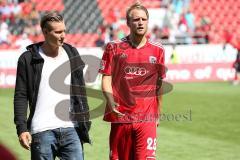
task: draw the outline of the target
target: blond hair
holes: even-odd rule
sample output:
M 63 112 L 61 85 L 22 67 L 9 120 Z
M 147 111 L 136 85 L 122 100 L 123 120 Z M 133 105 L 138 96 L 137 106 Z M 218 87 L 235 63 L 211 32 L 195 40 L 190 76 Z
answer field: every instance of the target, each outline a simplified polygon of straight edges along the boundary
M 149 14 L 147 9 L 145 8 L 147 7 L 145 7 L 138 1 L 132 5 L 127 9 L 126 14 L 126 18 L 127 22 L 130 20 L 131 16 L 131 11 L 135 9 L 143 10 L 146 14 L 147 16 L 147 20 L 149 18 Z

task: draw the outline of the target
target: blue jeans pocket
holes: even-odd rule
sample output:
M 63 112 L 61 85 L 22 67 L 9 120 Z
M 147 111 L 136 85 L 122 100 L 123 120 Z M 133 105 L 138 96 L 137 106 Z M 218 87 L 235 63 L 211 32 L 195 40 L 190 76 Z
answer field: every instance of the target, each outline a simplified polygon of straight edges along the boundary
M 32 159 L 41 160 L 46 158 L 49 159 L 53 159 L 53 157 L 51 145 L 51 137 L 49 133 L 45 132 L 40 132 L 42 133 L 33 134 L 32 137 L 31 151 L 31 155 Z

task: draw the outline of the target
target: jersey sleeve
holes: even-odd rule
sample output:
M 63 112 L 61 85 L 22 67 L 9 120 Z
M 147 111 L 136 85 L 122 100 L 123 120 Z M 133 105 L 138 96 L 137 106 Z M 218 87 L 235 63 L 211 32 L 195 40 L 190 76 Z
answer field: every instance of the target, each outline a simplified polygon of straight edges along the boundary
M 99 73 L 107 75 L 111 75 L 112 69 L 112 61 L 114 53 L 113 43 L 112 45 L 112 43 L 108 43 L 106 46 L 105 50 L 103 54 L 102 59 L 100 63 Z
M 159 71 L 158 75 L 159 73 L 159 78 L 164 79 L 166 76 L 166 71 L 167 69 L 165 65 L 165 52 L 164 48 L 160 48 L 159 51 L 159 56 L 158 63 L 159 67 Z

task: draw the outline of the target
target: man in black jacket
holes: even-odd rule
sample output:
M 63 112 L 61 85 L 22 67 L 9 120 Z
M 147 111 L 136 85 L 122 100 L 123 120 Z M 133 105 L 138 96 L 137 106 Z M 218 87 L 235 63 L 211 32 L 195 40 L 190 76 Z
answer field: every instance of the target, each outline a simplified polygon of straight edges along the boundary
M 85 85 L 83 77 L 83 72 L 84 64 L 77 50 L 69 44 L 64 43 L 65 32 L 66 30 L 63 17 L 56 12 L 51 12 L 44 15 L 41 20 L 41 27 L 45 41 L 34 44 L 27 47 L 27 51 L 22 54 L 18 61 L 17 74 L 14 101 L 14 118 L 20 143 L 25 149 L 31 150 L 31 159 L 37 160 L 46 159 L 55 159 L 56 156 L 62 159 L 76 159 L 80 160 L 83 159 L 83 154 L 82 143 L 90 143 L 90 139 L 88 133 L 91 124 L 89 120 L 89 109 L 86 96 Z M 28 118 L 27 115 L 28 106 L 30 111 Z M 70 73 L 70 76 L 66 76 Z

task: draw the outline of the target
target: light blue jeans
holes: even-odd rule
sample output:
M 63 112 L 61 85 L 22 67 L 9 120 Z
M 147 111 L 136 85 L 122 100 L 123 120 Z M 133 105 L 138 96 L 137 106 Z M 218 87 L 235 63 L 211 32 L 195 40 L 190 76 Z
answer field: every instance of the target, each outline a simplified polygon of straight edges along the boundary
M 61 160 L 83 160 L 83 150 L 77 128 L 70 127 L 68 128 L 59 128 L 51 130 L 49 130 L 38 133 L 32 135 L 31 154 L 31 159 L 34 160 L 54 160 L 57 156 Z

